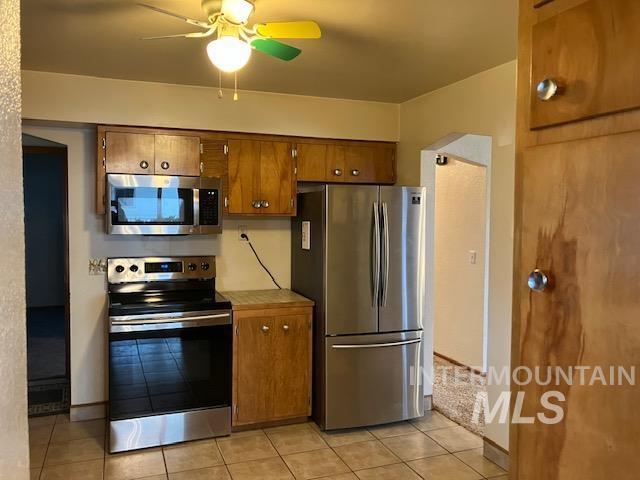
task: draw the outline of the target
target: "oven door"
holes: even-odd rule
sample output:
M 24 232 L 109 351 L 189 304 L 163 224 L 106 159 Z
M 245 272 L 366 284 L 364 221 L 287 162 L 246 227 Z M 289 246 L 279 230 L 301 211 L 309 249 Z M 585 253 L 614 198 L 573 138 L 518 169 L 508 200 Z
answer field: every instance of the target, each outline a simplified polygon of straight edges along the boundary
M 108 185 L 107 192 L 108 198 L 107 233 L 112 234 L 175 235 L 197 233 L 199 218 L 199 178 L 170 176 L 109 174 L 107 178 Z
M 110 403 L 109 414 L 111 422 L 128 419 L 177 413 L 205 409 L 231 408 L 232 336 L 231 314 L 227 311 L 215 312 L 190 312 L 181 316 L 163 314 L 155 318 L 142 318 L 138 320 L 132 317 L 110 320 L 109 347 L 109 389 Z

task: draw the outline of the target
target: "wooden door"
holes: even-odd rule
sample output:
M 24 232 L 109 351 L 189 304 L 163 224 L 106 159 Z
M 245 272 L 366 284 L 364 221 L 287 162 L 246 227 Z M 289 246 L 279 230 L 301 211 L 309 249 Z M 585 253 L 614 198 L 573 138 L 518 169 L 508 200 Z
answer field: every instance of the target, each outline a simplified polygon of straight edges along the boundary
M 155 173 L 159 175 L 200 176 L 200 137 L 174 135 L 155 134 Z
M 234 394 L 235 400 L 234 425 L 242 425 L 269 421 L 273 417 L 274 364 L 275 342 L 274 338 L 277 334 L 274 316 L 264 315 L 253 316 L 247 315 L 239 315 L 233 314 L 241 318 L 234 319 L 236 330 L 234 349 Z
M 310 389 L 311 381 L 311 313 L 296 315 L 282 315 L 275 318 L 274 344 L 275 348 L 274 367 L 273 371 L 274 375 L 273 417 L 277 419 L 285 418 L 304 417 L 311 415 L 311 393 Z
M 609 366 L 632 368 L 640 366 L 640 171 L 640 132 L 535 147 L 524 151 L 521 168 L 520 233 L 520 278 L 516 278 L 520 312 L 518 338 L 519 364 L 531 368 L 583 366 L 589 368 L 587 382 L 596 367 L 601 366 L 609 379 Z M 561 391 L 567 399 L 564 403 L 565 420 L 557 425 L 538 423 L 517 425 L 519 461 L 516 478 L 523 480 L 636 479 L 640 468 L 637 444 L 640 434 L 640 392 L 636 386 L 568 385 L 539 386 L 532 384 L 518 390 L 525 393 L 523 416 L 534 416 L 541 411 L 540 400 L 545 391 Z M 528 288 L 525 274 L 537 268 L 546 273 L 552 285 L 542 292 L 533 292 Z
M 256 204 L 260 199 L 260 182 L 261 142 L 248 140 L 229 140 L 228 169 L 229 184 L 228 195 L 228 214 L 260 214 L 260 208 Z
M 139 174 L 154 174 L 155 143 L 153 134 L 114 132 L 107 131 L 105 135 L 104 157 L 106 173 Z
M 260 145 L 260 195 L 261 207 L 259 212 L 263 215 L 291 215 L 295 213 L 296 180 L 294 170 L 295 166 L 293 160 L 291 150 L 291 144 L 286 142 L 272 142 L 262 141 Z
M 228 145 L 226 140 L 216 140 L 202 139 L 201 170 L 201 176 L 206 177 L 214 177 L 222 179 L 222 193 L 224 213 L 228 213 L 228 162 L 227 153 Z
M 327 145 L 327 153 L 325 167 L 326 165 L 326 181 L 329 182 L 341 183 L 347 181 L 345 173 L 345 147 L 340 145 Z
M 362 183 L 391 184 L 395 182 L 394 151 L 392 147 L 372 145 L 368 146 L 350 146 L 345 148 L 345 164 L 344 181 L 352 183 Z
M 297 152 L 297 181 L 327 182 L 327 153 L 328 145 L 324 144 L 297 144 L 296 148 Z

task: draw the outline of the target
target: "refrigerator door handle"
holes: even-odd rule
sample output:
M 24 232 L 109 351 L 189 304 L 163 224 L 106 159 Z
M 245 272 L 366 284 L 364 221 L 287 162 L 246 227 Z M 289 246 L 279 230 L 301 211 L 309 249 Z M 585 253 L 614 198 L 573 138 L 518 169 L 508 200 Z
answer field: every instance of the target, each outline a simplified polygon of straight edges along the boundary
M 374 226 L 372 234 L 372 267 L 373 307 L 378 306 L 380 289 L 380 225 L 379 206 L 377 202 L 373 203 Z
M 387 299 L 389 275 L 389 230 L 388 209 L 387 202 L 382 202 L 382 229 L 383 233 L 382 240 L 382 262 L 381 300 L 381 306 L 387 306 Z
M 412 340 L 386 343 L 368 344 L 340 344 L 331 346 L 334 349 L 350 349 L 373 348 L 379 348 L 388 347 L 401 346 L 419 343 L 423 340 L 420 339 L 416 339 Z

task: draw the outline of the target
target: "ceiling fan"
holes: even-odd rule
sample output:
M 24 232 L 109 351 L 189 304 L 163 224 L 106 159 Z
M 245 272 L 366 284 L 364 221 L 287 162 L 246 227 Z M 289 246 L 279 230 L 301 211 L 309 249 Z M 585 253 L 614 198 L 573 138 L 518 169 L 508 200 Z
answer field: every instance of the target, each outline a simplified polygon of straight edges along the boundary
M 247 64 L 253 49 L 285 61 L 291 61 L 301 53 L 300 49 L 281 42 L 275 39 L 316 39 L 321 37 L 321 29 L 315 21 L 274 22 L 265 23 L 248 26 L 248 21 L 255 8 L 252 0 L 202 0 L 201 5 L 207 17 L 207 21 L 196 20 L 150 5 L 141 3 L 138 5 L 181 20 L 203 30 L 199 32 L 144 38 L 148 40 L 179 37 L 192 38 L 218 37 L 207 45 L 207 53 L 211 61 L 221 72 L 236 72 Z

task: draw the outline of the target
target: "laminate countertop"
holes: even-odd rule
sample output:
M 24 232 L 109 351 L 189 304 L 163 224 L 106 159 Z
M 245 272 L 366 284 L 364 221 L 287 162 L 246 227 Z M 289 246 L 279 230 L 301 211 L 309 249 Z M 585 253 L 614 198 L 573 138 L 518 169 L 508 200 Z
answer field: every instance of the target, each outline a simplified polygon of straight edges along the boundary
M 232 303 L 233 310 L 261 309 L 279 307 L 309 307 L 314 305 L 313 301 L 288 289 L 270 289 L 267 290 L 229 291 L 220 292 Z

